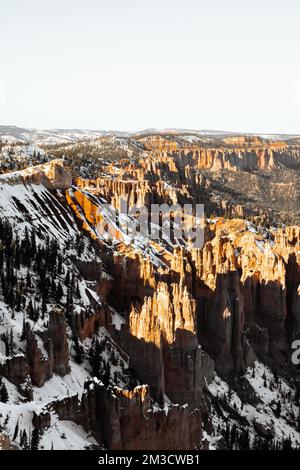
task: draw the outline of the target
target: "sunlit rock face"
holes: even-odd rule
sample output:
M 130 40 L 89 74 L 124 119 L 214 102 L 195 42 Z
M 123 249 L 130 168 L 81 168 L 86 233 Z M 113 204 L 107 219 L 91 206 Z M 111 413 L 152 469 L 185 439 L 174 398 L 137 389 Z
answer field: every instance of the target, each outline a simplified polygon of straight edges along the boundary
M 12 184 L 22 183 L 25 184 L 41 184 L 48 189 L 67 189 L 71 187 L 72 183 L 72 177 L 70 172 L 66 169 L 62 160 L 58 159 L 45 164 L 26 168 L 26 169 L 20 171 L 2 175 L 1 182 L 6 182 Z

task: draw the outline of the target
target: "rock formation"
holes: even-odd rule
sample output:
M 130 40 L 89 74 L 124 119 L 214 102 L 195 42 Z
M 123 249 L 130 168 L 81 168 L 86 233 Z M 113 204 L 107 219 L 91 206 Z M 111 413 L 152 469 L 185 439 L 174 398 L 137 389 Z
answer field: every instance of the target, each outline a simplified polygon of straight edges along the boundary
M 279 428 L 295 432 L 294 420 L 286 408 L 281 416 L 273 402 L 266 403 L 255 388 L 250 371 L 269 387 L 275 402 L 280 394 L 298 410 L 297 400 L 292 397 L 296 368 L 291 362 L 291 342 L 300 337 L 300 234 L 296 213 L 293 225 L 272 222 L 277 209 L 269 210 L 270 201 L 251 199 L 254 192 L 271 194 L 274 199 L 286 198 L 287 187 L 297 197 L 299 146 L 283 141 L 267 141 L 257 137 L 230 136 L 203 143 L 191 143 L 181 137 L 147 135 L 136 139 L 134 157 L 102 162 L 92 179 L 73 174 L 73 181 L 64 161 L 56 159 L 47 164 L 0 177 L 0 207 L 9 223 L 0 225 L 0 260 L 3 273 L 0 289 L 1 301 L 5 307 L 0 333 L 0 373 L 10 393 L 13 387 L 15 400 L 22 400 L 33 425 L 43 436 L 67 420 L 93 433 L 98 444 L 110 449 L 189 449 L 210 447 L 211 442 L 201 440 L 218 432 L 218 423 L 227 420 L 238 426 L 240 443 L 249 430 L 267 443 L 274 440 L 272 420 L 281 419 Z M 155 240 L 138 232 L 134 237 L 124 222 L 138 226 L 138 215 L 119 216 L 122 199 L 129 208 L 151 208 L 151 204 L 205 203 L 206 214 L 203 222 L 204 246 L 195 248 L 185 237 L 175 239 L 174 234 Z M 286 202 L 280 214 L 283 220 L 291 218 L 294 206 Z M 220 447 L 230 445 L 226 441 L 227 429 L 222 423 Z M 168 213 L 171 227 L 180 210 L 173 207 Z M 261 415 L 268 404 L 271 422 L 262 422 Z M 239 409 L 240 403 L 255 407 L 255 416 L 246 410 Z M 195 221 L 194 215 L 182 221 L 186 228 Z M 56 396 L 48 384 L 52 379 L 59 389 Z M 117 210 L 115 221 L 107 207 L 107 203 Z M 287 381 L 284 385 L 277 385 L 278 376 Z M 273 175 L 281 175 L 283 179 L 275 182 Z M 9 188 L 17 184 L 16 196 Z M 294 175 L 290 186 L 286 175 Z M 9 396 L 8 407 L 16 405 Z M 9 430 L 9 441 L 15 430 Z M 37 398 L 38 408 L 32 403 Z

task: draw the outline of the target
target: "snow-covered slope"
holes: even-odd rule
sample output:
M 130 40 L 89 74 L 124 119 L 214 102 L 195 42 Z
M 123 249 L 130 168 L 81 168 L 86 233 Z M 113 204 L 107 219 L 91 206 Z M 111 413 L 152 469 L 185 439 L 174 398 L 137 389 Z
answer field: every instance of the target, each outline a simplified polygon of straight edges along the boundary
M 45 129 L 45 130 L 21 128 L 13 126 L 0 126 L 0 139 L 11 143 L 16 142 L 22 142 L 40 145 L 48 145 L 69 143 L 92 139 L 104 135 L 113 133 L 112 132 L 103 130 L 77 129 Z M 128 133 L 120 132 L 116 132 L 116 134 L 121 136 L 123 135 L 127 137 Z
M 80 425 L 69 419 L 64 419 L 56 412 L 53 403 L 66 399 L 81 399 L 84 392 L 86 380 L 91 378 L 92 370 L 89 358 L 94 345 L 91 339 L 86 338 L 79 347 L 74 338 L 74 325 L 68 324 L 66 330 L 68 373 L 59 374 L 55 372 L 45 377 L 44 369 L 51 364 L 51 355 L 44 342 L 48 329 L 52 309 L 64 309 L 71 291 L 73 296 L 71 316 L 81 326 L 83 319 L 94 314 L 96 306 L 101 307 L 102 301 L 96 291 L 94 281 L 86 280 L 79 271 L 78 266 L 93 260 L 94 266 L 99 269 L 97 276 L 101 277 L 101 262 L 87 238 L 82 236 L 72 212 L 65 203 L 62 191 L 49 191 L 42 185 L 30 184 L 26 185 L 9 183 L 9 179 L 6 175 L 0 182 L 0 251 L 7 251 L 7 236 L 4 227 L 10 227 L 12 236 L 11 245 L 19 247 L 21 254 L 29 242 L 33 250 L 31 259 L 25 267 L 22 254 L 16 269 L 15 251 L 10 259 L 13 265 L 14 282 L 22 289 L 21 305 L 14 305 L 15 291 L 8 302 L 3 289 L 3 275 L 0 288 L 0 430 L 16 448 L 32 448 L 34 419 L 39 420 L 39 416 L 49 415 L 51 426 L 45 426 L 40 431 L 38 447 L 42 449 L 84 449 L 91 446 L 99 446 L 95 438 Z M 103 346 L 101 362 L 109 363 L 112 339 L 104 327 L 98 329 L 94 339 L 108 346 Z M 109 372 L 119 386 L 125 385 L 122 377 L 123 369 L 127 367 L 126 361 L 115 351 L 114 362 Z M 46 305 L 42 304 L 43 284 L 50 282 L 54 288 L 61 284 L 62 288 L 59 301 L 51 294 Z M 47 274 L 45 280 L 41 283 L 41 276 L 48 249 L 52 252 L 59 262 L 55 264 L 54 272 Z M 25 377 L 24 387 L 19 386 L 20 379 L 9 372 L 16 362 L 20 374 Z M 34 338 L 32 342 L 25 338 L 24 329 L 25 322 Z M 8 270 L 8 258 L 1 258 L 3 272 Z M 117 328 L 123 320 L 117 312 L 112 312 L 112 318 L 117 318 Z M 1 367 L 5 369 L 11 381 L 1 374 Z M 69 291 L 65 284 L 65 278 L 73 274 L 69 281 Z M 39 383 L 32 378 L 38 373 Z M 33 308 L 36 313 L 34 317 L 29 313 Z M 29 344 L 33 345 L 33 351 L 29 353 Z M 83 357 L 78 359 L 78 347 Z M 10 345 L 6 342 L 9 334 Z M 49 266 L 45 263 L 46 273 Z M 3 389 L 7 395 L 3 397 Z M 39 252 L 44 254 L 39 258 Z M 30 390 L 29 397 L 26 391 Z
M 6 174 L 6 182 L 2 185 L 0 177 L 0 211 L 1 215 L 10 219 L 11 223 L 16 226 L 20 237 L 24 234 L 25 227 L 30 228 L 34 227 L 38 231 L 46 235 L 55 237 L 58 240 L 63 240 L 67 238 L 74 237 L 79 234 L 74 218 L 70 212 L 62 203 L 59 192 L 54 194 L 41 185 L 8 184 Z
M 218 406 L 211 410 L 211 415 L 214 427 L 213 436 L 207 436 L 209 442 L 213 445 L 225 435 L 230 440 L 233 434 L 232 429 L 240 430 L 237 434 L 241 436 L 241 430 L 247 431 L 248 441 L 250 448 L 259 448 L 259 443 L 256 435 L 264 436 L 269 440 L 273 440 L 274 447 L 286 441 L 286 445 L 296 448 L 300 448 L 300 435 L 297 420 L 299 416 L 299 407 L 295 398 L 295 390 L 284 380 L 275 376 L 268 367 L 257 361 L 254 367 L 248 369 L 243 377 L 243 387 L 247 386 L 248 401 L 242 391 L 241 382 L 233 388 L 216 374 L 212 383 L 208 385 L 209 392 L 214 399 L 214 403 L 218 402 Z M 228 445 L 234 449 L 239 447 L 240 443 L 237 438 Z

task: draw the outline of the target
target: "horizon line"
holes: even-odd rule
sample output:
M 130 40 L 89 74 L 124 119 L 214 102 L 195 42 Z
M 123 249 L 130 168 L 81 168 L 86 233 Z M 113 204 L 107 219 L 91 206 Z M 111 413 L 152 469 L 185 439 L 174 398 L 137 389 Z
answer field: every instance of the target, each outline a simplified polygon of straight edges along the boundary
M 253 136 L 269 135 L 278 136 L 282 135 L 287 136 L 299 136 L 300 133 L 288 132 L 275 132 L 253 131 L 231 130 L 200 128 L 191 128 L 169 127 L 160 128 L 152 127 L 132 130 L 116 129 L 112 129 L 80 127 L 30 127 L 13 124 L 0 124 L 0 129 L 6 127 L 29 131 L 81 131 L 100 132 L 108 134 L 121 133 L 136 134 L 140 134 L 152 132 L 164 132 L 193 133 L 222 134 L 255 135 Z

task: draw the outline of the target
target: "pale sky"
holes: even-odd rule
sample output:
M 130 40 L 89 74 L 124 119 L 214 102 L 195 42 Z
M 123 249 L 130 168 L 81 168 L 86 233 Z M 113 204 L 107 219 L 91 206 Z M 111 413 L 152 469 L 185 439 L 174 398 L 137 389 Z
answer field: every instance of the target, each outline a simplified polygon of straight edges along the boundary
M 152 127 L 165 128 L 213 129 L 252 132 L 300 133 L 300 0 L 59 0 L 0 0 L 0 123 L 39 128 L 83 128 L 125 130 L 138 130 Z

